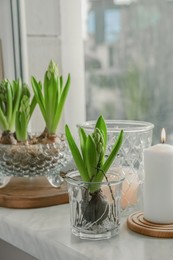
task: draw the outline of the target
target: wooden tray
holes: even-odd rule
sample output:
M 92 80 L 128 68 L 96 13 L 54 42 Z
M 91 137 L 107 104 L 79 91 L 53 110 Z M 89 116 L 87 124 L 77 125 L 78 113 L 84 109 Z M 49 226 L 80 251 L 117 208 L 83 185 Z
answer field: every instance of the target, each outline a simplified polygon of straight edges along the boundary
M 128 228 L 135 232 L 145 235 L 153 237 L 164 238 L 173 238 L 173 224 L 162 224 L 152 223 L 146 220 L 145 220 L 143 212 L 135 212 L 128 217 L 127 222 Z
M 55 188 L 50 185 L 48 181 L 45 177 L 34 177 L 33 179 L 22 177 L 12 177 L 12 178 L 8 184 L 4 187 L 0 189 L 0 206 L 2 207 L 13 208 L 34 208 L 51 206 L 61 204 L 68 203 L 68 199 L 67 186 L 65 182 L 62 184 L 60 188 Z

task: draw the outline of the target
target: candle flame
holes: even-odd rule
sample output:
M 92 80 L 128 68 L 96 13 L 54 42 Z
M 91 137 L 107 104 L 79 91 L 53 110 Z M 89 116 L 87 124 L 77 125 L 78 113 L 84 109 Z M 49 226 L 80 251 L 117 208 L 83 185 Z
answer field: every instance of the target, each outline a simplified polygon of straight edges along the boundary
M 161 143 L 165 143 L 166 141 L 166 132 L 164 127 L 161 132 Z

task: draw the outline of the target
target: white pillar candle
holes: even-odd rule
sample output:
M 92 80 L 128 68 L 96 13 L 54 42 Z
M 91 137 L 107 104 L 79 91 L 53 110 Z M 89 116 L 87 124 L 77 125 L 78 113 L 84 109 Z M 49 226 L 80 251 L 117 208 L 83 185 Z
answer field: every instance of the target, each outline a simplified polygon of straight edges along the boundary
M 173 146 L 168 144 L 162 143 L 163 144 L 158 144 L 150 147 L 150 148 L 144 150 L 144 169 L 145 173 L 144 190 L 144 216 L 148 221 L 156 223 L 164 224 L 173 223 Z

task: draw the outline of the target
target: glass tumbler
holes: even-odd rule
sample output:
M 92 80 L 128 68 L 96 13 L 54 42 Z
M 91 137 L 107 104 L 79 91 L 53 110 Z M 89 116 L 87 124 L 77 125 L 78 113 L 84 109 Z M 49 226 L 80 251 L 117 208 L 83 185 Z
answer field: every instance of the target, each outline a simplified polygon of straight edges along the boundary
M 83 182 L 78 171 L 71 172 L 66 175 L 66 180 L 68 185 L 68 189 L 70 209 L 71 226 L 72 234 L 82 239 L 97 240 L 108 239 L 118 234 L 120 230 L 121 206 L 121 196 L 122 184 L 124 177 L 121 172 L 110 171 L 106 174 L 106 178 L 101 182 Z

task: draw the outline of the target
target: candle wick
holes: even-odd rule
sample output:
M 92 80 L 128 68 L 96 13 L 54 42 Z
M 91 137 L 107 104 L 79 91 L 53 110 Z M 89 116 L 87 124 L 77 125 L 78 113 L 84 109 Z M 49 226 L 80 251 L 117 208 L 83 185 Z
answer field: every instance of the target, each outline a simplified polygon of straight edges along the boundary
M 160 142 L 163 144 L 167 143 L 166 142 L 166 139 L 165 138 L 161 138 Z

